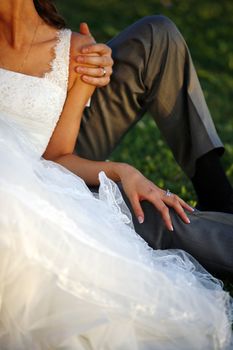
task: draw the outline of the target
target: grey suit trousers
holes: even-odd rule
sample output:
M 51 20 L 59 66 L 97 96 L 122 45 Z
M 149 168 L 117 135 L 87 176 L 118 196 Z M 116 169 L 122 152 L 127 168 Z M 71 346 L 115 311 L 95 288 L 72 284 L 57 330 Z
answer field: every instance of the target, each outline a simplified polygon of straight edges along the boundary
M 194 176 L 196 160 L 204 154 L 213 149 L 218 149 L 221 154 L 224 149 L 216 131 L 203 95 L 188 48 L 182 36 L 174 24 L 164 16 L 149 16 L 135 23 L 110 41 L 108 45 L 112 48 L 114 63 L 113 74 L 109 85 L 96 90 L 92 98 L 91 106 L 85 110 L 76 147 L 77 153 L 82 157 L 95 160 L 105 160 L 131 127 L 148 111 L 152 116 L 172 151 L 177 162 L 189 177 Z M 191 214 L 191 225 L 184 225 L 175 213 L 171 211 L 175 232 L 171 233 L 167 231 L 159 215 L 150 203 L 144 202 L 143 206 L 146 214 L 145 224 L 139 225 L 134 217 L 136 230 L 152 247 L 158 249 L 179 248 L 187 251 L 200 261 L 202 265 L 212 272 L 223 274 L 231 274 L 233 270 L 233 215 L 220 213 L 198 212 Z

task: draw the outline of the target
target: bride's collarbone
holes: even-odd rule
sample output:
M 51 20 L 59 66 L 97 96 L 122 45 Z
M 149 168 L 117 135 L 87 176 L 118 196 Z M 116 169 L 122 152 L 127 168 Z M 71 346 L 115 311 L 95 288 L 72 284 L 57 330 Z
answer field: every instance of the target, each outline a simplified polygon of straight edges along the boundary
M 31 48 L 30 52 L 22 68 L 21 65 L 22 64 L 28 49 L 27 47 L 23 47 L 19 49 L 16 49 L 9 46 L 2 47 L 0 42 L 0 49 L 1 47 L 0 56 L 0 67 L 6 70 L 39 77 L 43 77 L 45 74 L 50 72 L 52 68 L 52 63 L 55 57 L 55 49 L 58 41 L 57 34 L 52 39 L 40 41 L 35 43 Z

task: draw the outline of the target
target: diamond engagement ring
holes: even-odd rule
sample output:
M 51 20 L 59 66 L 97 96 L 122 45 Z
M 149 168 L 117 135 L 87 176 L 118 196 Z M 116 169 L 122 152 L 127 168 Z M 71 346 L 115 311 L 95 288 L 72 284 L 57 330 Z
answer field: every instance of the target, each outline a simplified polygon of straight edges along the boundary
M 165 193 L 165 195 L 169 197 L 173 195 L 172 194 L 168 188 Z
M 105 77 L 107 72 L 105 68 L 103 67 L 102 66 L 103 73 L 102 77 Z

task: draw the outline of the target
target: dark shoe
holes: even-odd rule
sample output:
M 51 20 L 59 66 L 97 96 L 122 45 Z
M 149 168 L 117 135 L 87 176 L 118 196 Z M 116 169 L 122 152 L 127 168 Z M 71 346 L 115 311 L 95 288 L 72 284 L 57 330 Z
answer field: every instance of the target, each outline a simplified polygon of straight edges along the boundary
M 219 203 L 216 205 L 206 205 L 202 203 L 197 203 L 196 208 L 197 210 L 204 211 L 210 211 L 221 212 L 226 213 L 233 214 L 233 195 L 232 195 L 228 203 L 223 203 L 221 206 L 221 203 Z

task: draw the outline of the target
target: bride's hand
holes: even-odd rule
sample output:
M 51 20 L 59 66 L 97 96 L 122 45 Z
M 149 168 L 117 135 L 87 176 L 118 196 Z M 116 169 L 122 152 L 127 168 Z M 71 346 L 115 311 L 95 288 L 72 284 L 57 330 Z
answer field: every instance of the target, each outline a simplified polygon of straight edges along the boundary
M 112 71 L 113 61 L 111 55 L 112 51 L 107 45 L 94 43 L 90 45 L 86 46 L 81 49 L 81 55 L 77 56 L 76 59 L 77 62 L 76 71 L 81 74 L 81 78 L 84 82 L 88 83 L 97 87 L 102 87 L 106 85 L 110 82 L 110 78 Z M 92 36 L 88 26 L 86 23 L 80 23 L 80 33 L 84 35 Z M 84 64 L 91 65 L 88 67 L 81 66 Z
M 130 166 L 126 166 L 119 174 L 123 188 L 126 194 L 129 199 L 135 214 L 141 224 L 144 220 L 144 213 L 140 204 L 141 201 L 146 200 L 152 203 L 156 209 L 160 212 L 167 228 L 171 231 L 173 231 L 172 221 L 169 212 L 169 207 L 174 209 L 184 222 L 188 224 L 190 221 L 185 213 L 184 209 L 190 212 L 193 212 L 193 208 L 192 208 L 180 198 L 177 195 L 169 193 L 161 189 L 145 177 L 136 169 Z

